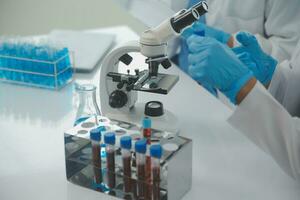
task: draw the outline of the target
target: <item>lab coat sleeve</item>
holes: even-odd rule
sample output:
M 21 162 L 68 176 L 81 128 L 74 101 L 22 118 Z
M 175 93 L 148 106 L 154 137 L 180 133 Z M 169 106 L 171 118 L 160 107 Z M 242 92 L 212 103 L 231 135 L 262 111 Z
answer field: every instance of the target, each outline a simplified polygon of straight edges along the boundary
M 260 43 L 265 51 L 270 54 L 281 62 L 285 60 L 289 60 L 300 37 L 300 0 L 266 0 L 265 11 L 265 19 L 264 26 L 265 34 L 264 36 L 257 34 L 257 38 Z
M 300 78 L 300 42 L 299 42 L 292 56 L 291 61 L 285 61 L 278 65 L 272 79 L 269 89 L 269 91 L 278 102 L 293 116 L 300 117 L 300 92 L 299 88 Z
M 293 118 L 270 94 L 260 83 L 257 83 L 253 89 L 236 109 L 232 115 L 228 120 L 229 123 L 244 134 L 264 151 L 274 158 L 282 169 L 293 178 L 300 180 L 300 120 L 297 118 Z

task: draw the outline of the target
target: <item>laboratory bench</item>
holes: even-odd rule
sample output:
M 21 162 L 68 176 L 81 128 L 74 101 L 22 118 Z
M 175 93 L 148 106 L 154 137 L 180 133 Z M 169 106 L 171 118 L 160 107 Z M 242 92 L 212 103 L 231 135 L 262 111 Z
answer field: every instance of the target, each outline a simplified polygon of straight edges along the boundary
M 151 95 L 147 93 L 139 93 L 139 101 L 144 102 L 152 100 L 158 100 L 164 103 L 164 107 L 176 114 L 180 124 L 180 134 L 193 140 L 193 174 L 192 189 L 185 195 L 184 200 L 206 199 L 213 200 L 227 199 L 232 200 L 250 199 L 261 200 L 269 199 L 276 200 L 300 200 L 300 185 L 284 173 L 272 159 L 244 136 L 229 125 L 225 120 L 233 113 L 230 109 L 206 91 L 175 66 L 166 72 L 179 75 L 180 79 L 178 83 L 168 95 Z M 67 181 L 65 171 L 64 131 L 72 127 L 76 113 L 76 97 L 74 89 L 74 82 L 90 82 L 98 86 L 100 62 L 98 67 L 91 74 L 75 74 L 73 83 L 58 91 L 53 91 L 15 85 L 0 83 L 0 193 L 0 200 L 48 200 L 115 199 L 100 193 L 77 186 Z M 138 35 L 126 26 L 121 26 L 89 31 L 117 34 L 116 45 L 131 40 L 138 39 Z

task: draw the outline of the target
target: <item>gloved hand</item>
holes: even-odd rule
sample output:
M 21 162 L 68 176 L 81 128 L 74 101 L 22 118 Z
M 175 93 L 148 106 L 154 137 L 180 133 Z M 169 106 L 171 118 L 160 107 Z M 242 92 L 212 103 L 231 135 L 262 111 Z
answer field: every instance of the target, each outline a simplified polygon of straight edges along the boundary
M 188 72 L 191 77 L 198 82 L 202 83 L 205 85 L 209 85 L 218 89 L 226 95 L 230 99 L 232 103 L 236 104 L 236 98 L 238 93 L 243 87 L 253 76 L 252 71 L 242 63 L 232 50 L 225 45 L 217 41 L 216 39 L 208 37 L 203 37 L 196 35 L 191 35 L 187 40 L 188 47 L 190 52 L 188 60 L 189 60 L 189 65 Z
M 192 26 L 184 30 L 184 31 L 182 34 L 182 35 L 185 39 L 194 34 L 202 36 L 210 37 L 214 38 L 220 42 L 224 44 L 228 44 L 230 42 L 231 34 L 225 32 L 221 30 L 214 28 L 211 27 L 200 22 L 194 22 Z M 232 46 L 230 44 L 229 46 L 233 47 L 233 43 Z
M 232 49 L 243 63 L 252 71 L 253 71 L 254 75 L 262 84 L 267 85 L 269 84 L 271 80 L 278 62 L 273 58 L 262 50 L 255 36 L 250 33 L 244 32 L 240 32 L 236 35 L 236 39 L 240 42 L 241 46 Z
M 195 35 L 211 37 L 216 39 L 221 42 L 225 44 L 228 44 L 231 37 L 231 35 L 227 33 L 217 29 L 210 27 L 206 25 L 201 22 L 195 22 L 191 27 L 187 28 L 183 31 L 181 35 L 184 40 L 195 34 Z M 181 46 L 181 51 L 179 59 L 179 66 L 183 71 L 187 72 L 188 68 L 188 64 L 187 57 L 188 51 L 185 44 Z M 218 96 L 217 91 L 216 89 L 211 86 L 204 83 L 198 83 L 200 84 L 207 90 L 212 94 L 217 97 Z

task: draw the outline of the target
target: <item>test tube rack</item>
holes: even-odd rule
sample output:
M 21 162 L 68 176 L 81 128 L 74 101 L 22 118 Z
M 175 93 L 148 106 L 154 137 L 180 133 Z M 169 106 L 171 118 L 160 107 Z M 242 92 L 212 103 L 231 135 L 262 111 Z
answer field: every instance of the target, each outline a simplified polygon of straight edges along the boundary
M 123 136 L 131 136 L 133 144 L 142 137 L 142 130 L 140 126 L 100 116 L 96 117 L 92 117 L 65 132 L 64 137 L 67 180 L 77 185 L 84 187 L 109 195 L 122 199 L 136 200 L 140 199 L 136 194 L 136 188 L 139 183 L 136 176 L 136 169 L 134 165 L 132 167 L 132 177 L 129 178 L 132 180 L 132 192 L 128 193 L 123 192 L 123 177 L 122 158 L 120 148 L 120 138 Z M 174 133 L 156 130 L 152 130 L 151 144 L 161 144 L 163 148 L 163 155 L 160 163 L 161 167 L 160 196 L 160 200 L 180 200 L 190 190 L 192 182 L 192 140 L 178 135 Z M 101 157 L 102 167 L 98 170 L 102 173 L 103 181 L 100 186 L 94 182 L 94 171 L 95 167 L 92 161 L 92 149 L 89 131 L 100 126 L 104 126 L 107 131 L 116 133 L 116 151 L 115 160 L 116 166 L 115 170 L 116 184 L 115 188 L 108 188 L 106 183 L 108 179 L 107 174 L 105 148 L 103 144 L 101 147 Z M 146 184 L 151 188 L 151 182 Z M 146 154 L 149 155 L 149 146 Z M 133 149 L 131 154 L 135 155 Z M 103 134 L 102 135 L 103 142 Z
M 27 58 L 4 55 L 0 55 L 0 81 L 10 83 L 36 87 L 57 90 L 61 89 L 73 80 L 73 73 L 74 57 L 73 52 L 66 51 L 66 53 L 58 58 L 54 61 L 47 61 Z

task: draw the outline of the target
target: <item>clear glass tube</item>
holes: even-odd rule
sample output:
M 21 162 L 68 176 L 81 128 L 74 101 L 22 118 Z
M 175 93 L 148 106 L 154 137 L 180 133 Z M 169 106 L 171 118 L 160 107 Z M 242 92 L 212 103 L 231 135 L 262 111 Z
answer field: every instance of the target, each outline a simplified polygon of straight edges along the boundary
M 124 187 L 124 192 L 127 193 L 131 192 L 132 191 L 131 174 L 132 176 L 131 167 L 131 151 L 127 149 L 122 149 L 122 155 L 123 165 L 123 169 L 124 177 L 123 175 Z
M 146 168 L 145 181 L 147 185 L 146 185 L 147 187 L 145 189 L 145 199 L 151 199 L 152 194 L 151 181 L 151 158 L 150 156 L 146 156 Z M 152 133 L 151 124 L 151 119 L 147 117 L 145 117 L 142 122 L 143 124 L 143 135 L 144 139 L 146 139 L 148 145 L 152 144 L 151 143 L 151 131 Z
M 79 85 L 81 84 L 76 84 L 76 92 L 78 96 L 79 102 L 76 117 L 75 121 L 74 126 L 83 121 L 93 116 L 101 115 L 101 112 L 97 104 L 96 97 L 96 86 L 91 84 L 87 84 Z M 97 125 L 97 120 L 95 120 L 95 121 Z
M 145 199 L 151 199 L 152 194 L 151 179 L 151 158 L 150 156 L 146 156 L 145 173 L 145 181 L 146 185 L 145 192 Z
M 98 141 L 92 140 L 92 154 L 94 170 L 94 180 L 98 188 L 98 184 L 101 184 L 103 179 L 102 180 L 102 175 L 101 158 L 101 143 Z
M 139 199 L 144 199 L 145 197 L 145 191 L 147 186 L 145 181 L 146 177 L 146 173 L 145 168 L 146 158 L 145 154 L 137 153 L 136 152 L 136 158 L 137 170 L 137 174 L 138 184 L 137 182 L 138 189 L 137 187 L 138 191 L 137 194 Z
M 107 162 L 106 160 L 107 168 L 107 184 L 109 188 L 114 188 L 116 184 L 115 166 L 115 146 L 113 145 L 106 144 L 106 154 Z
M 160 159 L 152 157 L 151 159 L 151 163 L 152 179 L 152 200 L 160 200 Z

